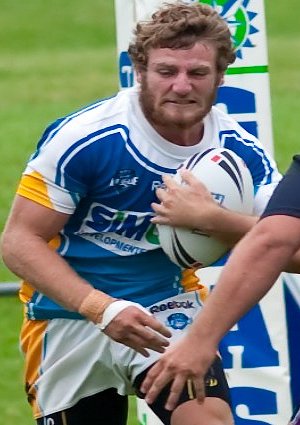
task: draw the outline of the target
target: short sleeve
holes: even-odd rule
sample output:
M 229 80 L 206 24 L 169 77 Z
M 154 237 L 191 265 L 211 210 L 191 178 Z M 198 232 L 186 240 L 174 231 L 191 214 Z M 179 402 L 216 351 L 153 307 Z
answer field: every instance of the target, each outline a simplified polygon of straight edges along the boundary
M 265 210 L 261 216 L 264 217 L 274 215 L 287 215 L 296 217 L 300 217 L 300 155 L 295 155 L 292 163 L 283 178 L 279 183 L 274 192 Z

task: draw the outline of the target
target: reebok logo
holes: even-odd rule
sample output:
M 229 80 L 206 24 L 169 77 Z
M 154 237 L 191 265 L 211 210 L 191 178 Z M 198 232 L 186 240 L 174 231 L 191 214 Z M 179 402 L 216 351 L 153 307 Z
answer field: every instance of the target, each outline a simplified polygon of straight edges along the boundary
M 170 301 L 168 302 L 155 305 L 150 308 L 150 311 L 152 314 L 157 312 L 164 311 L 177 308 L 191 309 L 195 308 L 193 304 L 195 304 L 193 302 L 189 301 L 179 301 L 181 302 L 175 301 Z

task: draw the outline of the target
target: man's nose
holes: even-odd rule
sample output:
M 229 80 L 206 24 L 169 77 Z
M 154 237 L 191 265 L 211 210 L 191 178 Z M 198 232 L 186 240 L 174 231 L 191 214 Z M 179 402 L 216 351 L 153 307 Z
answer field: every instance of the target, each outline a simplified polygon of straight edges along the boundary
M 189 77 L 186 73 L 179 73 L 176 77 L 173 83 L 173 90 L 176 94 L 181 95 L 185 95 L 189 93 L 191 91 L 192 87 Z

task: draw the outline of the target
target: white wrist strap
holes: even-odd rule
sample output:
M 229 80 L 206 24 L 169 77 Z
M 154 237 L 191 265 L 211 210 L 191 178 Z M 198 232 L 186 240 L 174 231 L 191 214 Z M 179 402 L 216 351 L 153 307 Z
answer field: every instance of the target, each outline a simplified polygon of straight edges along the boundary
M 118 300 L 113 302 L 104 310 L 102 321 L 101 323 L 97 323 L 96 325 L 101 331 L 105 330 L 105 329 L 114 318 L 122 311 L 126 308 L 130 306 L 134 306 L 138 308 L 149 315 L 151 315 L 151 313 L 145 308 L 141 305 L 137 303 L 129 301 L 123 300 Z

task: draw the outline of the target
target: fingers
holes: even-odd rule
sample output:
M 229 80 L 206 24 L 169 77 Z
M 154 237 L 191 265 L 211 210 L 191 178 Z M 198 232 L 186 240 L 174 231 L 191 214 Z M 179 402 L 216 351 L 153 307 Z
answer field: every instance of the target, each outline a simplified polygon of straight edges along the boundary
M 169 341 L 165 338 L 170 338 L 172 334 L 166 327 L 151 316 L 146 316 L 139 327 L 137 329 L 138 334 L 141 339 L 141 342 L 145 348 L 148 348 L 160 353 L 162 353 L 166 350 L 164 349 L 169 346 Z
M 180 174 L 183 182 L 189 185 L 191 185 L 201 183 L 192 173 L 192 172 L 184 168 L 180 170 Z
M 145 357 L 149 357 L 150 353 L 149 354 L 148 349 L 161 353 L 164 353 L 165 347 L 169 345 L 169 343 L 167 340 L 155 338 L 153 336 L 153 332 L 146 329 L 142 332 L 135 333 L 131 332 L 130 335 L 120 338 L 118 342 L 121 342 L 126 345 L 143 355 Z
M 152 367 L 147 374 L 141 386 L 140 390 L 146 395 L 145 400 L 148 404 L 152 404 L 157 397 L 160 392 L 164 387 L 166 385 L 171 381 L 172 377 L 171 373 L 169 373 L 167 369 L 163 369 L 163 361 L 162 359 Z M 164 374 L 161 374 L 162 369 Z
M 144 324 L 167 338 L 169 338 L 173 335 L 172 334 L 168 328 L 167 328 L 161 323 L 153 317 L 151 316 L 146 316 L 145 319 Z
M 181 183 L 181 184 L 175 180 L 173 176 L 169 175 L 163 175 L 162 178 L 164 185 L 164 187 L 156 189 L 156 193 L 158 197 L 161 202 L 167 197 L 167 193 L 173 190 L 187 190 L 187 186 L 192 186 L 201 187 L 206 189 L 206 187 L 200 180 L 195 177 L 191 171 L 184 168 L 180 169 L 180 175 L 182 179 Z
M 170 390 L 168 398 L 164 407 L 168 410 L 173 410 L 176 406 L 180 395 L 182 391 L 186 381 L 186 376 L 183 374 L 179 374 L 174 371 L 174 367 L 168 361 L 161 358 L 149 371 L 146 376 L 140 388 L 142 392 L 146 394 L 145 400 L 148 404 L 152 404 L 155 400 L 164 387 L 173 380 Z
M 180 183 L 174 179 L 174 176 L 168 175 L 163 175 L 162 178 L 165 187 L 157 190 L 164 190 L 168 189 L 170 190 L 179 186 L 182 186 L 182 182 L 188 185 L 198 184 L 200 182 L 199 181 L 194 175 L 191 171 L 185 168 L 183 168 L 179 171 L 181 179 L 181 183 Z
M 145 357 L 149 357 L 148 349 L 161 353 L 164 353 L 166 348 L 169 344 L 170 341 L 159 338 L 151 332 L 143 329 L 143 332 L 130 332 L 130 335 L 127 331 L 124 335 L 115 333 L 109 329 L 112 325 L 109 325 L 104 332 L 106 334 L 110 337 L 116 341 L 125 345 L 133 349 Z
M 203 379 L 197 378 L 190 379 L 186 374 L 177 372 L 177 373 L 172 372 L 172 368 L 168 368 L 168 366 L 164 366 L 162 360 L 161 360 L 153 366 L 148 373 L 141 386 L 141 391 L 146 394 L 145 400 L 148 404 L 152 404 L 166 385 L 173 381 L 170 388 L 168 397 L 164 407 L 168 410 L 174 410 L 176 407 L 180 396 L 183 390 L 185 385 L 187 385 L 187 391 L 191 399 L 196 398 L 199 403 L 203 403 L 205 396 L 204 382 Z
M 204 193 L 208 194 L 209 193 L 205 184 L 204 184 L 197 178 L 195 176 L 192 172 L 186 169 L 181 169 L 180 172 L 182 179 L 182 183 L 181 187 L 185 188 L 185 190 L 189 189 L 190 191 L 194 191 L 197 193 Z
M 167 338 L 171 337 L 171 332 L 151 315 L 148 314 L 135 307 L 129 307 L 114 318 L 105 329 L 103 332 L 116 341 L 128 346 L 132 348 L 147 358 L 149 355 L 147 348 L 160 353 L 164 353 L 166 347 L 169 346 L 169 342 Z
M 187 391 L 191 399 L 196 399 L 201 404 L 204 402 L 205 396 L 204 382 L 198 379 L 190 379 L 186 376 L 177 374 L 173 380 L 165 406 L 165 409 L 171 411 L 175 409 L 178 403 L 180 396 L 184 389 L 185 384 L 187 387 Z M 150 370 L 141 387 L 141 391 L 146 394 L 145 401 L 150 405 L 154 402 L 165 386 L 172 380 L 172 375 L 165 372 L 155 372 L 152 376 L 148 376 L 152 370 Z
M 166 410 L 174 410 L 177 405 L 178 400 L 185 384 L 186 382 L 186 378 L 182 376 L 177 375 L 173 381 L 172 385 L 171 386 L 169 395 L 167 401 L 165 405 Z
M 172 176 L 168 175 L 164 175 L 162 178 L 163 180 L 164 186 L 156 190 L 156 194 L 159 200 L 162 202 L 166 201 L 169 197 L 170 196 L 170 192 L 181 187 L 181 185 L 177 182 L 175 180 Z
M 182 392 L 185 385 L 187 385 L 187 391 L 190 399 L 195 399 L 201 404 L 203 403 L 205 398 L 205 394 L 204 381 L 201 379 L 193 377 L 194 378 L 189 378 L 185 376 L 177 374 L 172 384 L 170 389 L 170 393 L 166 402 L 165 407 L 168 410 L 173 410 L 176 408 L 180 395 Z
M 193 378 L 193 381 L 192 381 L 194 389 L 196 399 L 200 404 L 204 402 L 205 396 L 205 390 L 204 379 L 197 378 Z
M 155 202 L 150 205 L 156 214 L 156 216 L 151 219 L 151 222 L 155 224 L 171 224 L 172 220 L 170 216 L 170 206 L 172 209 L 172 204 L 177 202 L 174 196 L 174 192 L 178 187 L 180 190 L 180 185 L 177 184 L 171 176 L 166 175 L 162 177 L 165 183 L 165 188 L 160 188 L 156 190 L 156 194 L 160 202 L 159 204 Z
M 162 204 L 160 204 L 152 203 L 151 206 L 154 211 L 157 215 L 151 218 L 151 222 L 154 224 L 160 224 L 164 225 L 171 224 L 171 219 L 164 215 L 165 213 L 165 209 Z

